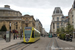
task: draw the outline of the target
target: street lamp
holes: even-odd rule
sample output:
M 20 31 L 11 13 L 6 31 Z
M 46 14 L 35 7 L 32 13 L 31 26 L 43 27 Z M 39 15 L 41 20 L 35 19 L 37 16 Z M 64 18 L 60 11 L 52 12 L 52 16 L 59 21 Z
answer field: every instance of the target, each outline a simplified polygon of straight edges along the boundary
M 10 24 L 10 31 L 9 42 L 11 39 L 11 21 Z
M 10 42 L 11 38 L 11 23 L 9 23 L 9 31 L 6 31 L 6 42 Z

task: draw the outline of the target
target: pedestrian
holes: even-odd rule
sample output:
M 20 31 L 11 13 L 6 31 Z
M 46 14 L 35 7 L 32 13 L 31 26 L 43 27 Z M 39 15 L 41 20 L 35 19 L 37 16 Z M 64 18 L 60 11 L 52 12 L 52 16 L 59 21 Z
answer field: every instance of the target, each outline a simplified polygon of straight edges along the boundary
M 22 38 L 22 34 L 20 34 L 20 40 Z
M 6 35 L 4 35 L 4 39 L 6 40 Z
M 17 40 L 17 34 L 15 35 L 16 37 Z
M 14 40 L 15 38 L 15 32 L 13 36 L 14 36 Z

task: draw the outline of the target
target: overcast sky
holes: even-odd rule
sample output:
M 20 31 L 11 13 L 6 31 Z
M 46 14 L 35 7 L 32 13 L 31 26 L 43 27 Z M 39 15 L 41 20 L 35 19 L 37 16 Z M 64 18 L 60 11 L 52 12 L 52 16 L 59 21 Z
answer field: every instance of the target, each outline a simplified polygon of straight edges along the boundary
M 13 9 L 21 12 L 23 16 L 24 15 L 26 14 L 33 15 L 35 19 L 39 19 L 41 22 L 43 26 L 44 29 L 45 27 L 45 29 L 48 33 L 50 29 L 50 25 L 52 20 L 52 15 L 55 7 L 60 7 L 63 12 L 64 16 L 67 16 L 68 14 L 68 12 L 72 6 L 74 0 L 0 0 L 0 7 L 4 7 L 4 5 L 10 5 L 11 9 Z

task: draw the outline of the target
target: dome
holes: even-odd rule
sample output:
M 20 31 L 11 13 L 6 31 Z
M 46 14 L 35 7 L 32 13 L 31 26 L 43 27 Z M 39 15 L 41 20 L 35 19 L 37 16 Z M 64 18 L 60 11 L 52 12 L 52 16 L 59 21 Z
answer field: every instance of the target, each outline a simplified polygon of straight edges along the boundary
M 22 14 L 18 11 L 14 11 L 16 10 L 11 9 L 9 5 L 4 5 L 4 7 L 0 7 L 0 17 L 11 16 L 22 16 Z
M 58 13 L 62 14 L 62 9 L 61 11 L 60 7 L 55 7 L 53 14 L 60 14 Z
M 8 5 L 4 5 L 4 7 L 0 7 L 0 11 L 3 10 L 7 10 L 14 11 L 16 10 L 10 9 L 10 6 Z

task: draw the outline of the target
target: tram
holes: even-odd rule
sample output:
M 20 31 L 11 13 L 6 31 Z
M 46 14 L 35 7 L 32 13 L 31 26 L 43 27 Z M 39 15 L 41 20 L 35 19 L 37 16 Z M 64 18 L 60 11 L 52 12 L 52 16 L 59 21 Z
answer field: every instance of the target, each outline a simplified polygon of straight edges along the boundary
M 52 33 L 49 33 L 48 36 L 50 38 L 52 38 Z
M 40 32 L 34 28 L 32 27 L 25 27 L 23 30 L 23 40 L 25 43 L 34 42 L 40 39 Z

